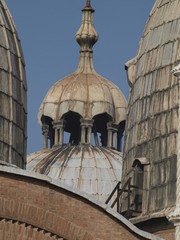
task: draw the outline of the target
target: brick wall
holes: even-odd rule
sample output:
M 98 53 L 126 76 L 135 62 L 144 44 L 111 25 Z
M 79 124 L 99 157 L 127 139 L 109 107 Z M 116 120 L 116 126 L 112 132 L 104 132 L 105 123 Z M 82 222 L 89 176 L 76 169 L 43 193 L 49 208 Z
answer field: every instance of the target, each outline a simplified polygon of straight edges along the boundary
M 165 240 L 174 240 L 175 238 L 175 229 L 174 225 L 170 222 L 168 221 L 166 217 L 160 217 L 158 218 L 150 219 L 146 221 L 140 222 L 136 224 L 138 228 L 144 230 L 142 231 L 147 231 L 158 236 L 163 238 Z
M 173 229 L 168 229 L 160 231 L 159 231 L 155 233 L 156 235 L 161 237 L 165 239 L 166 240 L 175 240 L 175 230 Z
M 22 240 L 55 239 L 86 240 L 100 239 L 127 240 L 144 239 L 133 233 L 124 225 L 119 221 L 104 211 L 96 205 L 81 197 L 60 188 L 52 185 L 47 182 L 22 176 L 0 172 L 0 231 L 1 235 L 0 239 L 13 240 L 21 239 Z M 16 237 L 17 231 L 19 235 Z
M 65 240 L 62 238 L 60 238 L 56 235 L 52 234 L 48 232 L 30 225 L 16 221 L 9 220 L 5 219 L 1 219 L 0 222 L 0 240 L 26 240 L 24 239 L 32 240 L 36 239 L 37 240 Z

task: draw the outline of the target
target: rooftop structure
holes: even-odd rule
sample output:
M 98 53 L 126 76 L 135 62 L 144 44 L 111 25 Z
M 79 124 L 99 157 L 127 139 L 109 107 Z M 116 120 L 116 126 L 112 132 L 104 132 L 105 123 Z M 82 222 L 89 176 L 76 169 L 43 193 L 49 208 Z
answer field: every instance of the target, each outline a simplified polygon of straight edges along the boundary
M 129 100 L 125 139 L 123 175 L 123 182 L 131 177 L 134 184 L 140 187 L 141 190 L 134 190 L 131 204 L 134 210 L 140 211 L 139 217 L 133 220 L 135 222 L 147 219 L 166 216 L 171 212 L 175 205 L 176 199 L 176 183 L 177 161 L 177 150 L 178 114 L 178 81 L 171 71 L 180 62 L 180 2 L 177 0 L 171 1 L 157 0 L 151 12 L 142 37 L 136 57 L 126 64 L 129 85 L 131 87 Z
M 22 51 L 20 41 L 16 29 L 15 25 L 7 7 L 4 1 L 0 1 L 0 69 L 0 161 L 15 165 L 21 168 L 25 168 L 26 162 L 26 151 L 27 129 L 27 106 L 26 93 L 27 89 L 25 69 L 25 64 Z
M 44 137 L 44 150 L 28 155 L 28 160 L 27 169 L 33 171 L 47 175 L 55 179 L 58 179 L 97 197 L 101 201 L 105 202 L 107 198 L 117 184 L 121 180 L 122 164 L 121 143 L 125 125 L 127 106 L 126 99 L 117 86 L 97 73 L 96 72 L 93 65 L 93 45 L 98 41 L 98 35 L 93 24 L 93 16 L 94 10 L 91 6 L 90 1 L 87 1 L 86 7 L 82 9 L 83 16 L 81 26 L 76 34 L 76 40 L 80 46 L 79 66 L 75 72 L 54 84 L 48 92 L 40 107 L 38 117 L 40 124 L 41 124 Z M 65 143 L 64 138 L 65 131 L 70 134 L 68 143 Z

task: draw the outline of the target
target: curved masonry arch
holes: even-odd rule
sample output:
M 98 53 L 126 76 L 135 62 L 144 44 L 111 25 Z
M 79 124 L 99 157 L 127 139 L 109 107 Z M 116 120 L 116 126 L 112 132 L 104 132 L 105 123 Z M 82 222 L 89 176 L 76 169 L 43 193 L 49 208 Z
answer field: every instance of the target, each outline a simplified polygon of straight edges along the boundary
M 150 239 L 159 240 L 160 238 L 142 231 L 137 228 L 108 206 L 97 201 L 92 197 L 77 190 L 64 185 L 59 181 L 55 181 L 43 175 L 31 173 L 26 171 L 15 168 L 0 166 L 0 219 L 7 219 L 33 226 L 35 228 L 41 229 L 49 234 L 69 240 L 75 240 L 114 239 L 112 240 Z M 53 239 L 52 237 L 48 239 Z M 32 238 L 33 240 L 37 238 Z

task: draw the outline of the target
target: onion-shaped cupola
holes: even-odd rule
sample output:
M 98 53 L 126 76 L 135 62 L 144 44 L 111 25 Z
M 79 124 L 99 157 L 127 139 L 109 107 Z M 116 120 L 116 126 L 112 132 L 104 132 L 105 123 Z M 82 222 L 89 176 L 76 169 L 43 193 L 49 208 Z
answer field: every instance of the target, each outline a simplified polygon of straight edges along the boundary
M 78 68 L 74 73 L 54 84 L 48 92 L 40 107 L 38 116 L 40 124 L 41 124 L 44 137 L 44 148 L 55 145 L 63 145 L 64 141 L 64 131 L 70 133 L 69 144 L 73 145 L 86 144 L 92 144 L 93 141 L 96 146 L 102 146 L 116 148 L 121 151 L 121 140 L 126 118 L 127 103 L 124 96 L 116 85 L 101 76 L 97 74 L 93 66 L 93 45 L 98 41 L 98 35 L 93 24 L 93 16 L 94 10 L 91 6 L 90 1 L 87 1 L 86 7 L 82 9 L 83 16 L 81 26 L 76 35 L 76 39 L 80 46 L 80 55 Z M 91 139 L 94 134 L 94 140 Z M 48 143 L 48 139 L 50 140 L 50 144 Z
M 26 151 L 27 129 L 27 87 L 25 69 L 25 64 L 20 41 L 18 36 L 14 22 L 4 0 L 0 0 L 0 164 L 12 164 L 21 168 L 25 168 L 26 164 Z

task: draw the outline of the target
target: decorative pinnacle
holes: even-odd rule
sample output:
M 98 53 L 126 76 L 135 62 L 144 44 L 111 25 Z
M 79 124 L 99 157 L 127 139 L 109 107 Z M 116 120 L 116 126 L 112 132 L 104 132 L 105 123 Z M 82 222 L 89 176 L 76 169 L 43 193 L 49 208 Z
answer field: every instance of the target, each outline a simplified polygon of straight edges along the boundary
M 95 72 L 93 65 L 93 50 L 92 50 L 95 43 L 97 42 L 98 38 L 98 34 L 95 29 L 94 27 L 93 20 L 93 14 L 95 10 L 91 7 L 91 1 L 89 0 L 87 0 L 85 8 L 82 9 L 83 16 L 82 17 L 82 22 L 80 27 L 75 36 L 76 40 L 80 46 L 80 55 L 78 69 L 75 71 L 80 72 L 88 72 L 90 73 Z
M 93 45 L 97 42 L 98 38 L 98 35 L 94 27 L 93 22 L 93 16 L 94 10 L 91 6 L 90 0 L 87 0 L 86 6 L 83 10 L 82 8 L 83 15 L 82 22 L 81 26 L 76 34 L 76 39 L 79 44 L 81 48 L 80 51 L 87 52 L 92 52 Z
M 90 0 L 87 0 L 86 6 L 87 8 L 91 8 L 91 5 Z
M 87 0 L 85 8 L 82 9 L 82 11 L 89 11 L 93 12 L 96 11 L 92 8 L 91 4 L 91 0 Z

